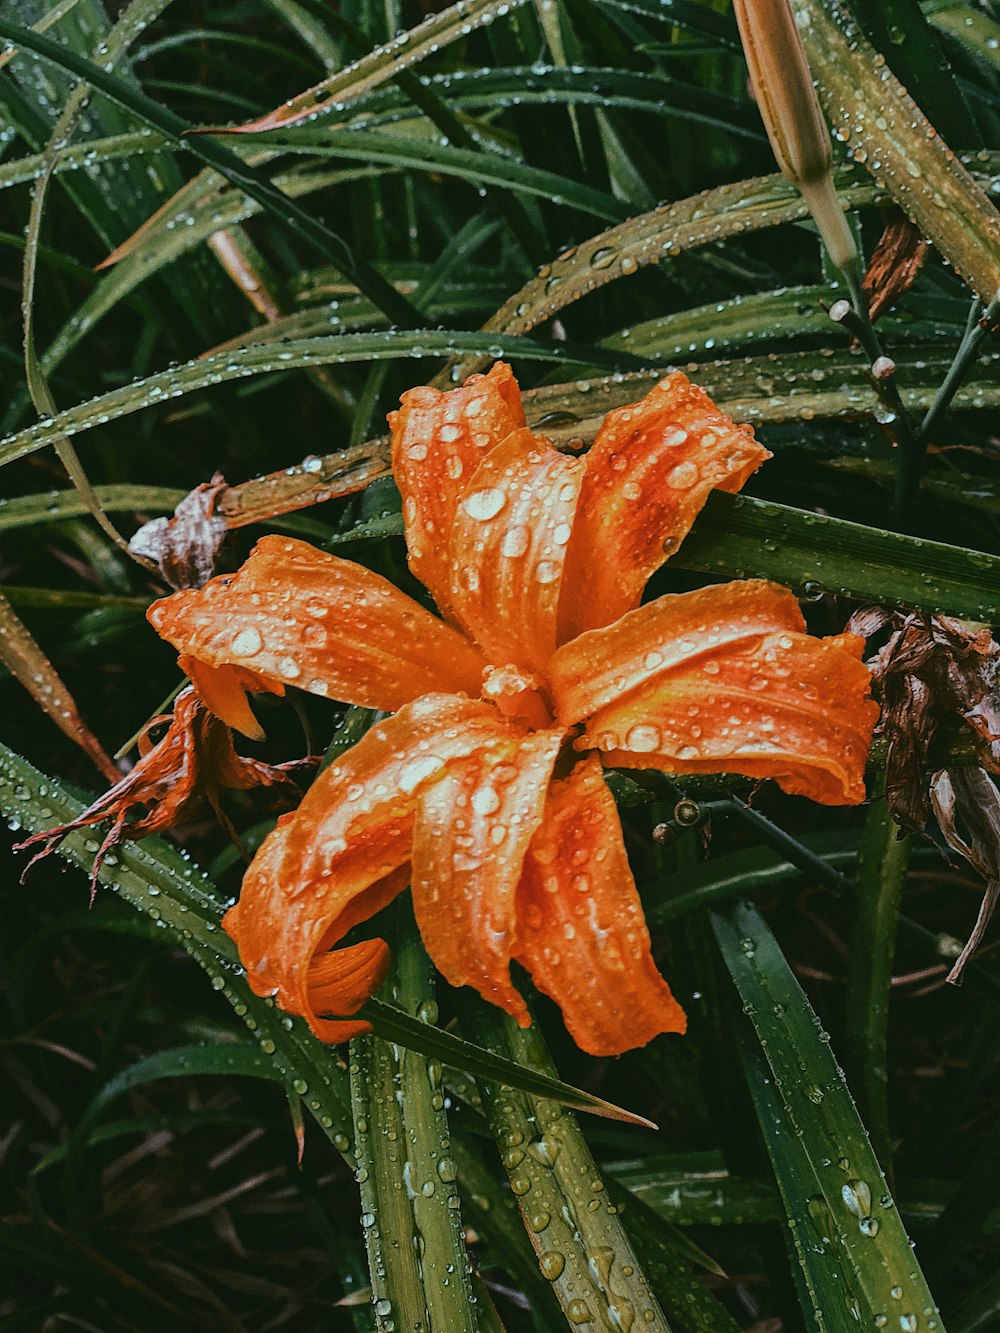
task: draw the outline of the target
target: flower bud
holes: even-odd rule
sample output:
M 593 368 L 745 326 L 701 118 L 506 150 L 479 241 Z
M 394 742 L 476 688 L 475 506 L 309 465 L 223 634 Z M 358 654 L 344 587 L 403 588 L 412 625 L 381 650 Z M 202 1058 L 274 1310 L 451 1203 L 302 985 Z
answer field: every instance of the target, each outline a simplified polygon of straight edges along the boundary
M 817 224 L 833 263 L 843 270 L 857 264 L 857 247 L 837 198 L 832 179 L 832 152 L 829 132 L 821 110 L 789 0 L 733 0 L 753 92 L 780 171 L 798 187 Z

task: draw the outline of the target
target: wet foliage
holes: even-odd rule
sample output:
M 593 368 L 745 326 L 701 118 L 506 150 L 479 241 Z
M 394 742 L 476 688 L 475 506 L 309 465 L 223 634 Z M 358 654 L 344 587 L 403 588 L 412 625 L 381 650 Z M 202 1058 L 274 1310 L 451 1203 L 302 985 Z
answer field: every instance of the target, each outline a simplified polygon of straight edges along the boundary
M 981 1333 L 1000 1320 L 997 943 L 996 627 L 1000 620 L 1000 390 L 995 333 L 1000 268 L 1000 7 L 992 0 L 797 0 L 794 9 L 833 145 L 833 182 L 865 258 L 873 328 L 858 314 L 794 184 L 780 176 L 752 99 L 732 8 L 722 0 L 468 0 L 449 6 L 296 0 L 19 1 L 0 12 L 0 262 L 6 299 L 0 309 L 0 809 L 4 817 L 0 1310 L 9 1329 L 530 1330 Z M 220 922 L 252 854 L 289 802 L 242 779 L 206 786 L 184 768 L 180 824 L 166 831 L 144 805 L 122 815 L 163 835 L 105 845 L 92 906 L 88 876 L 109 826 L 77 827 L 19 883 L 29 857 L 12 844 L 74 822 L 137 763 L 136 739 L 185 684 L 174 653 L 144 620 L 152 600 L 238 566 L 263 533 L 292 534 L 364 565 L 428 604 L 406 563 L 399 494 L 389 474 L 385 416 L 416 383 L 446 387 L 502 357 L 515 367 L 529 421 L 564 450 L 591 445 L 600 421 L 679 366 L 774 454 L 739 496 L 716 493 L 650 586 L 651 597 L 735 578 L 768 578 L 793 588 L 814 634 L 866 633 L 886 711 L 869 758 L 865 805 L 831 809 L 735 778 L 670 780 L 640 769 L 611 780 L 658 961 L 688 1014 L 689 1030 L 611 1060 L 581 1054 L 552 1004 L 517 977 L 536 1019 L 530 1031 L 434 975 L 403 899 L 378 919 L 394 968 L 367 1012 L 376 1033 L 332 1049 L 250 989 Z M 295 691 L 254 699 L 266 740 L 236 742 L 258 772 L 305 792 L 314 770 L 291 762 L 344 751 L 373 723 L 368 712 Z

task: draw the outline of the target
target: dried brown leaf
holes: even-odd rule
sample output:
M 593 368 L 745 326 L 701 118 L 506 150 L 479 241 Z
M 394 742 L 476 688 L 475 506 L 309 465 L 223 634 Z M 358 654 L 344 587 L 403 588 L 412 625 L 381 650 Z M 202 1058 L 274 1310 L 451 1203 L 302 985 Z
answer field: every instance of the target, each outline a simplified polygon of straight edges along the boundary
M 82 719 L 74 700 L 61 678 L 41 648 L 16 614 L 7 599 L 0 592 L 0 660 L 33 697 L 38 705 L 62 731 L 84 751 L 107 778 L 117 782 L 120 772 Z
M 987 882 L 977 919 L 970 936 L 946 979 L 953 984 L 959 984 L 964 966 L 981 942 L 1000 897 L 1000 793 L 987 772 L 979 766 L 961 769 L 940 770 L 933 775 L 930 787 L 932 804 L 940 828 L 949 846 L 966 860 Z
M 863 288 L 869 302 L 869 318 L 873 323 L 902 297 L 914 282 L 926 258 L 928 246 L 919 229 L 898 207 L 889 210 L 885 229 L 870 259 L 864 279 Z
M 211 481 L 195 488 L 178 504 L 172 517 L 159 517 L 147 523 L 134 534 L 129 544 L 131 551 L 154 561 L 169 584 L 176 589 L 202 587 L 214 575 L 216 558 L 227 531 L 227 523 L 215 510 L 218 499 L 227 489 L 224 478 L 217 471 Z

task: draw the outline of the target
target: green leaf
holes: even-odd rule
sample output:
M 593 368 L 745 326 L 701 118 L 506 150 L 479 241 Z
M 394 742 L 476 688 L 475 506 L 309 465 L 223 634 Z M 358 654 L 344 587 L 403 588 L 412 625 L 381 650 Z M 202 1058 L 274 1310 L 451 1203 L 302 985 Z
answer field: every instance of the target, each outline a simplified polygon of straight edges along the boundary
M 410 135 L 368 130 L 363 128 L 342 130 L 303 127 L 289 130 L 272 131 L 260 138 L 253 136 L 250 141 L 280 151 L 292 150 L 379 163 L 400 169 L 445 174 L 480 185 L 488 185 L 547 199 L 551 202 L 575 208 L 604 220 L 618 220 L 628 215 L 626 206 L 605 193 L 569 178 L 525 164 L 510 155 L 473 151 Z
M 327 365 L 408 358 L 439 358 L 481 349 L 488 356 L 547 362 L 575 362 L 581 358 L 571 345 L 476 333 L 451 333 L 441 330 L 389 331 L 297 340 L 278 346 L 254 345 L 201 358 L 124 386 L 0 440 L 0 466 L 40 449 L 62 434 L 72 436 L 79 432 L 218 383 L 250 376 Z M 586 357 L 593 363 L 627 364 L 633 359 L 624 354 L 587 349 Z
M 525 0 L 459 0 L 459 2 L 429 16 L 415 28 L 395 35 L 391 41 L 288 101 L 267 116 L 254 123 L 255 128 L 267 125 L 286 125 L 333 110 L 341 110 L 373 89 L 458 39 L 506 14 Z
M 383 310 L 406 328 L 420 323 L 418 313 L 366 262 L 356 259 L 349 244 L 272 185 L 262 174 L 225 148 L 211 140 L 186 138 L 190 127 L 172 111 L 146 96 L 137 87 L 109 73 L 93 62 L 51 40 L 0 16 L 0 36 L 71 72 L 130 111 L 177 146 L 186 149 L 224 176 L 229 182 L 253 198 L 348 277 Z
M 936 1309 L 864 1128 L 818 1020 L 765 922 L 753 907 L 743 903 L 724 916 L 713 912 L 712 921 L 722 955 L 761 1045 L 750 1051 L 747 1074 L 792 1231 L 798 1260 L 818 1302 L 815 1313 L 820 1329 L 880 1328 L 892 1323 L 906 1331 L 924 1328 Z M 840 1282 L 828 1285 L 839 1270 Z
M 851 145 L 895 201 L 987 304 L 1000 288 L 1000 214 L 869 43 L 838 0 L 802 0 L 796 6 L 796 18 L 823 107 L 837 137 Z
M 861 847 L 848 957 L 847 987 L 845 1001 L 845 1066 L 861 1112 L 880 1160 L 885 1164 L 890 1180 L 892 1159 L 888 1103 L 888 1025 L 890 991 L 899 915 L 909 862 L 910 842 L 891 816 L 885 796 L 885 778 L 881 776 L 866 817 Z
M 438 1028 L 431 1028 L 381 1000 L 372 999 L 361 1009 L 360 1014 L 371 1022 L 374 1030 L 381 1036 L 479 1079 L 486 1079 L 579 1111 L 647 1128 L 657 1128 L 650 1120 L 538 1071 L 529 1064 L 512 1060 Z
M 364 1227 L 377 1329 L 426 1327 L 464 1333 L 477 1333 L 479 1322 L 470 1279 L 471 1266 L 466 1251 L 454 1162 L 441 1082 L 440 1064 L 372 1035 L 352 1041 L 350 1062 L 355 1130 Z M 407 1015 L 433 1030 L 437 1015 L 431 967 L 408 907 L 393 911 L 397 947 L 392 985 L 395 999 Z
M 1000 619 L 1000 557 L 906 536 L 776 504 L 714 492 L 675 560 L 680 566 L 715 574 L 768 578 L 812 595 L 824 592 L 986 622 Z
M 489 1122 L 543 1274 L 549 1279 L 570 1326 L 602 1321 L 610 1327 L 656 1328 L 669 1333 L 669 1327 L 615 1207 L 606 1196 L 605 1187 L 574 1118 L 568 1111 L 519 1091 L 508 1091 L 484 1080 L 482 1090 Z M 523 1031 L 511 1019 L 473 996 L 463 1010 L 462 1020 L 478 1040 L 497 1052 L 535 1069 L 554 1071 L 538 1026 Z

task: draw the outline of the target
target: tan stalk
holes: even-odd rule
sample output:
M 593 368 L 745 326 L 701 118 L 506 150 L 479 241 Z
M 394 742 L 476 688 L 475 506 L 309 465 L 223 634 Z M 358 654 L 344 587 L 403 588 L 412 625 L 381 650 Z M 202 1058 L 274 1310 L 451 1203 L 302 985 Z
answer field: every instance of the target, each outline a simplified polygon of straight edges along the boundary
M 858 263 L 857 245 L 840 205 L 833 182 L 831 136 L 822 113 L 789 0 L 733 0 L 753 92 L 777 162 L 783 174 L 798 187 L 812 215 L 833 263 L 842 270 L 855 269 Z

